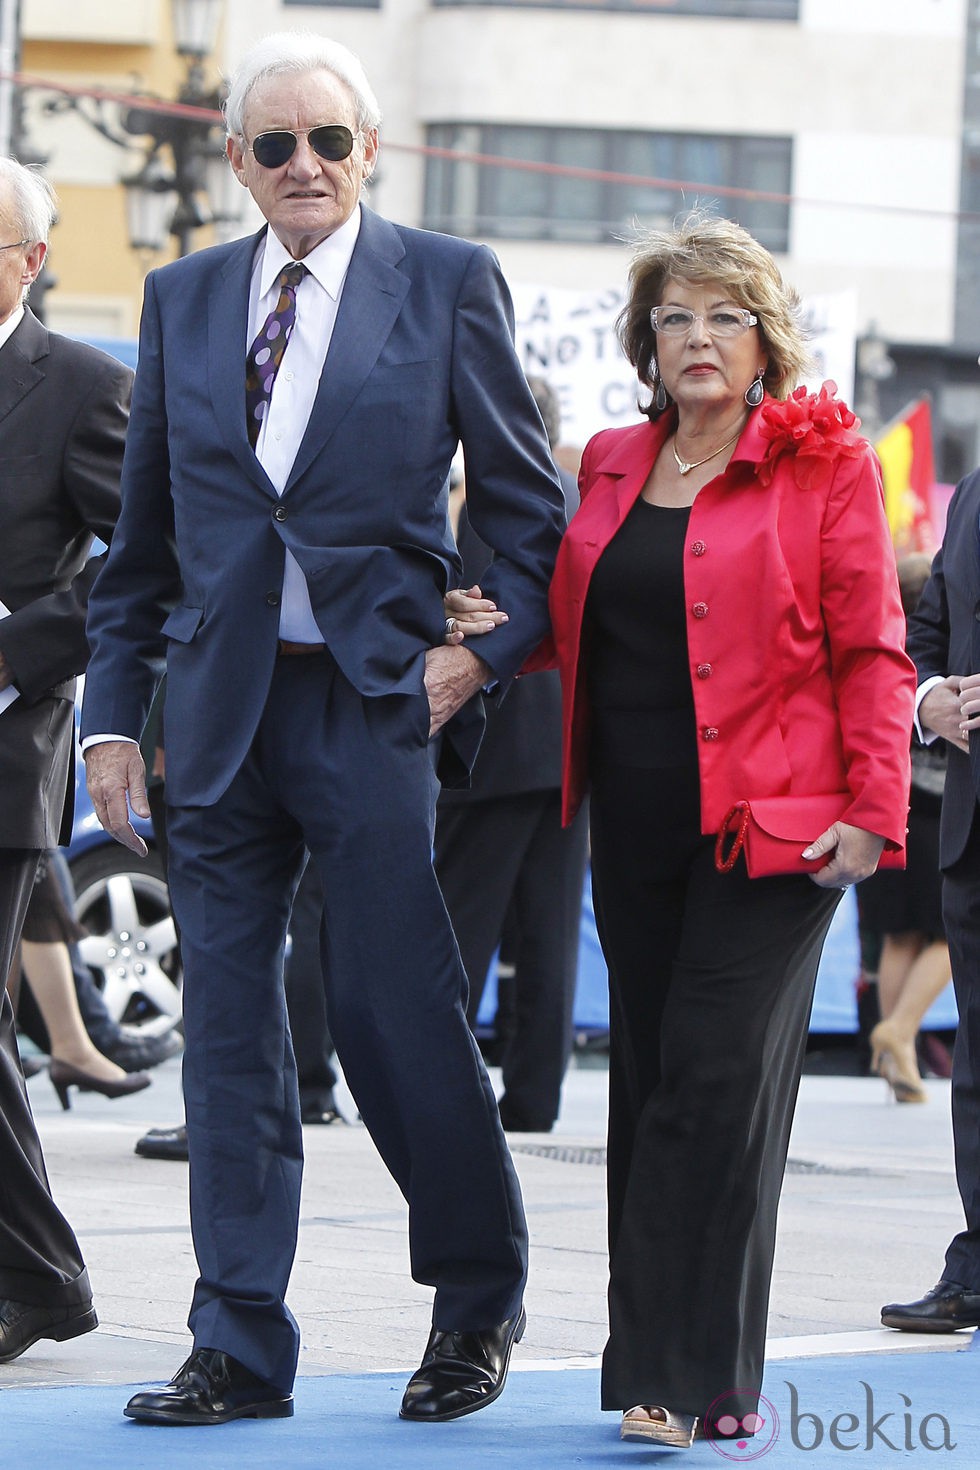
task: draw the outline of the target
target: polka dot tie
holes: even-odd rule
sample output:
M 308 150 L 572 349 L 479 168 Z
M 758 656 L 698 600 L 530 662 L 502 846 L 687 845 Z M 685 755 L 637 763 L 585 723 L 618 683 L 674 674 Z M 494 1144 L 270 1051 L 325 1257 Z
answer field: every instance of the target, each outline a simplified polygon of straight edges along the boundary
M 247 432 L 252 448 L 256 447 L 262 423 L 268 410 L 274 382 L 295 322 L 297 287 L 308 269 L 301 263 L 295 263 L 283 269 L 278 278 L 279 295 L 275 306 L 263 325 L 247 355 L 245 381 Z

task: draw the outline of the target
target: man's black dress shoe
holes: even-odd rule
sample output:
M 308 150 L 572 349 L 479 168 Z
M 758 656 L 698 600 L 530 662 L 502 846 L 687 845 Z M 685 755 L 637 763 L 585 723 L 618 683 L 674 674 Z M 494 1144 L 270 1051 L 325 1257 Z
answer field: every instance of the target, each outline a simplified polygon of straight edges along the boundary
M 133 1396 L 124 1410 L 126 1416 L 143 1422 L 176 1425 L 201 1425 L 222 1424 L 238 1418 L 277 1418 L 293 1416 L 293 1397 L 284 1395 L 221 1350 L 196 1348 L 168 1385 L 160 1389 L 143 1391 Z
M 892 1303 L 882 1307 L 881 1318 L 882 1325 L 904 1331 L 940 1333 L 948 1333 L 964 1328 L 977 1328 L 980 1324 L 980 1293 L 970 1291 L 961 1284 L 949 1281 L 941 1281 L 922 1298 L 909 1304 Z
M 513 1344 L 521 1340 L 526 1322 L 524 1309 L 496 1328 L 478 1332 L 448 1332 L 432 1329 L 421 1364 L 410 1380 L 399 1411 L 402 1418 L 426 1422 L 440 1422 L 454 1419 L 479 1410 L 495 1400 L 503 1390 Z
M 189 1156 L 186 1125 L 181 1125 L 171 1128 L 161 1128 L 151 1129 L 136 1142 L 135 1153 L 143 1157 L 187 1162 Z
M 90 1301 L 86 1304 L 60 1308 L 24 1303 L 0 1298 L 0 1364 L 12 1361 L 41 1339 L 64 1341 L 84 1334 L 98 1327 L 98 1319 Z

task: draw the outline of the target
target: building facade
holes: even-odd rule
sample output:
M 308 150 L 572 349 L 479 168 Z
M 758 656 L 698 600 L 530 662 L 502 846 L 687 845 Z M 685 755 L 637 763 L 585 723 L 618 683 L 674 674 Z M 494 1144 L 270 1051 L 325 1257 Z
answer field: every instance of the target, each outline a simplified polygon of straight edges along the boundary
M 853 294 L 857 335 L 883 338 L 895 370 L 864 397 L 886 419 L 920 390 L 934 393 L 939 478 L 980 461 L 980 299 L 980 0 L 418 0 L 351 0 L 345 4 L 290 0 L 227 0 L 216 65 L 225 69 L 257 35 L 283 27 L 331 34 L 361 54 L 384 109 L 381 163 L 370 193 L 376 208 L 396 219 L 485 240 L 495 249 L 514 288 L 545 287 L 605 298 L 621 289 L 636 228 L 664 225 L 685 208 L 701 203 L 738 219 L 774 251 L 787 277 L 808 297 Z M 31 101 L 30 128 L 65 204 L 53 255 L 59 286 L 48 300 L 50 321 L 73 329 L 102 315 L 118 331 L 132 330 L 138 311 L 140 263 L 124 243 L 119 152 L 72 113 L 49 116 Z M 181 70 L 170 46 L 166 0 L 23 0 L 24 70 L 129 82 L 172 96 Z

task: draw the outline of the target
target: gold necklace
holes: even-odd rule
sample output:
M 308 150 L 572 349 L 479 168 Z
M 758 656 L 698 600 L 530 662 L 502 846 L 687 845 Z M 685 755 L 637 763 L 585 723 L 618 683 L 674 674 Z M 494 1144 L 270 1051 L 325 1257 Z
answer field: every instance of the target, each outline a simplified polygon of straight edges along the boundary
M 693 469 L 698 468 L 716 457 L 737 440 L 741 436 L 742 428 L 740 428 L 731 438 L 702 460 L 690 463 L 682 460 L 678 454 L 676 446 L 676 435 L 672 443 L 672 450 L 676 465 L 681 476 L 687 476 Z

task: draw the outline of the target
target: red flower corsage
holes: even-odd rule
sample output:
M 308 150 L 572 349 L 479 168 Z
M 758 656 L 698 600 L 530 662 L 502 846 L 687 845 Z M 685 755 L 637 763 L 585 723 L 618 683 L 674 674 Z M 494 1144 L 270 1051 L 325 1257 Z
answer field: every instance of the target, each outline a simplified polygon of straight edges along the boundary
M 794 455 L 794 474 L 799 488 L 808 489 L 818 485 L 839 457 L 856 458 L 862 453 L 863 441 L 857 432 L 861 422 L 846 405 L 835 397 L 837 389 L 835 382 L 827 381 L 815 395 L 801 385 L 785 401 L 766 401 L 760 412 L 760 432 L 770 443 L 757 472 L 761 483 L 767 486 L 772 482 L 778 458 L 787 453 Z

